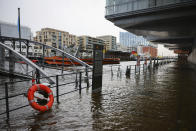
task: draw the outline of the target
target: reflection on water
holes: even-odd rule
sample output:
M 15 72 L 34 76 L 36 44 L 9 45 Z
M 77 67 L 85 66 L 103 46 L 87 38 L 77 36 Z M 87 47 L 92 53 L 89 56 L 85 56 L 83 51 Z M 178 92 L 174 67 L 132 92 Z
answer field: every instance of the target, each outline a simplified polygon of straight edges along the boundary
M 39 113 L 28 107 L 11 113 L 12 118 L 9 122 L 9 127 L 8 125 L 1 116 L 0 124 L 0 128 L 5 129 L 32 130 L 122 130 L 145 131 L 179 131 L 192 131 L 196 130 L 196 91 L 195 72 L 188 65 L 184 66 L 173 63 L 159 67 L 159 68 L 140 72 L 136 74 L 132 70 L 130 77 L 126 78 L 125 74 L 126 66 L 134 63 L 128 62 L 123 62 L 121 65 L 121 76 L 117 66 L 113 71 L 112 73 L 110 65 L 104 66 L 103 87 L 101 92 L 91 93 L 91 89 L 84 89 L 81 93 L 77 92 L 60 97 L 60 104 L 54 104 L 53 108 L 49 112 L 43 113 Z M 0 103 L 2 109 L 3 103 Z

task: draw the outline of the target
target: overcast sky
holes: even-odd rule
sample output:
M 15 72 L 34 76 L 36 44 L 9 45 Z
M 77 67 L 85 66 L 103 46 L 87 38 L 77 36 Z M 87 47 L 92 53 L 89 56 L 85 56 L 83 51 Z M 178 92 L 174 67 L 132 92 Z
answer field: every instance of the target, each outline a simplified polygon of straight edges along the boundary
M 78 36 L 83 35 L 87 35 L 95 37 L 102 35 L 112 35 L 117 37 L 119 42 L 119 31 L 125 31 L 117 27 L 112 23 L 108 21 L 104 18 L 105 14 L 105 0 L 0 0 L 0 20 L 3 21 L 15 24 L 17 24 L 18 8 L 20 8 L 21 12 L 21 25 L 29 26 L 34 34 L 42 28 L 48 27 L 66 31 L 70 33 Z M 167 50 L 160 46 L 159 47 L 159 55 L 173 54 Z

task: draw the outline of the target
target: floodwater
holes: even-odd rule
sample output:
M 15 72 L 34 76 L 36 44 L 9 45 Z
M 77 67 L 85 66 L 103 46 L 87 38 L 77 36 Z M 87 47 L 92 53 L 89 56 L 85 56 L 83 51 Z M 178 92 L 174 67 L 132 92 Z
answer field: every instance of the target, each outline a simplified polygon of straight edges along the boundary
M 195 71 L 188 65 L 180 65 L 176 63 L 172 63 L 161 66 L 155 69 L 142 71 L 139 73 L 135 74 L 133 69 L 130 78 L 126 78 L 125 74 L 126 66 L 132 64 L 136 64 L 133 62 L 121 62 L 120 72 L 117 71 L 119 67 L 115 66 L 113 68 L 113 76 L 112 74 L 110 65 L 104 66 L 103 85 L 101 92 L 92 93 L 91 87 L 88 89 L 83 89 L 80 95 L 78 91 L 60 97 L 60 104 L 54 103 L 53 108 L 49 111 L 45 113 L 40 113 L 34 110 L 29 106 L 10 113 L 10 120 L 6 122 L 6 116 L 2 115 L 0 117 L 0 130 L 31 130 L 35 131 L 40 130 L 83 130 L 87 131 L 94 130 L 118 130 L 141 131 L 196 131 L 196 82 Z M 20 92 L 20 86 L 14 86 L 10 92 L 11 93 Z M 4 101 L 0 101 L 0 111 L 3 111 L 5 105 Z M 10 99 L 11 107 L 17 103 L 14 99 Z M 26 98 L 24 97 L 16 100 L 27 102 Z M 0 96 L 4 95 L 2 87 L 0 88 Z M 67 87 L 63 87 L 63 90 L 67 90 Z M 1 77 L 1 81 L 6 78 Z

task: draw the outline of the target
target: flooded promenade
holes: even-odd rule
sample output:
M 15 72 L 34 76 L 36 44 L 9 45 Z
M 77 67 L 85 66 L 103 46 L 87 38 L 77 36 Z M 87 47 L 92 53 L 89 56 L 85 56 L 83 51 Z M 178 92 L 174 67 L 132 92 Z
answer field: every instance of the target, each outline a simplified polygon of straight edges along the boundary
M 126 66 L 135 64 L 135 62 L 121 62 L 120 67 L 121 74 L 117 74 L 118 67 L 113 67 L 113 75 L 111 74 L 111 65 L 104 65 L 103 84 L 102 91 L 92 94 L 91 87 L 88 89 L 83 89 L 81 93 L 76 92 L 66 95 L 60 97 L 60 104 L 54 103 L 52 110 L 45 113 L 39 113 L 31 108 L 30 106 L 10 113 L 10 118 L 9 122 L 6 122 L 6 117 L 2 115 L 0 118 L 0 129 L 5 130 L 9 129 L 14 130 L 119 130 L 142 131 L 191 131 L 196 130 L 195 122 L 196 124 L 196 82 L 195 71 L 188 65 L 180 65 L 175 62 L 161 66 L 155 69 L 145 71 L 141 70 L 141 73 L 135 74 L 133 70 L 129 79 L 125 77 Z M 18 91 L 17 87 L 12 87 L 11 93 Z M 3 96 L 3 87 L 1 86 L 0 95 Z M 0 108 L 3 108 L 5 103 L 1 101 Z M 7 78 L 1 77 L 1 82 Z M 66 87 L 62 90 L 69 90 Z M 25 97 L 21 99 L 27 101 Z

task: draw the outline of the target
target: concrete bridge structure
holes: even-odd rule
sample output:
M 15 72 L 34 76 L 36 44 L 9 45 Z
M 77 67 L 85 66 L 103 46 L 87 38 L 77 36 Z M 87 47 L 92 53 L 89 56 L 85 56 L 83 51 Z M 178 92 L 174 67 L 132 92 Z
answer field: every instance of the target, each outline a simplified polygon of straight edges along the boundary
M 141 35 L 143 36 L 152 42 L 162 44 L 166 47 L 172 50 L 177 50 L 188 51 L 188 61 L 192 63 L 196 64 L 196 0 L 106 0 L 106 13 L 105 18 L 113 23 L 117 26 L 128 31 L 133 33 L 137 35 Z

